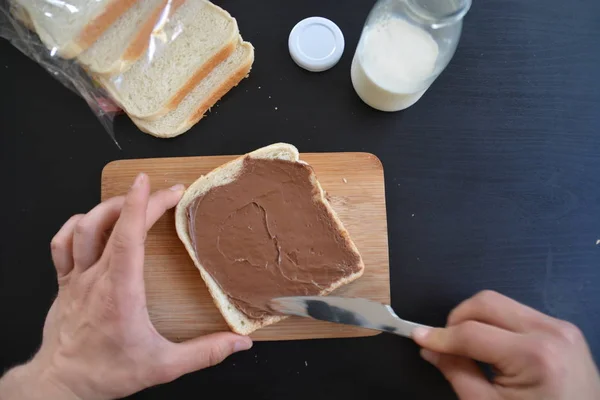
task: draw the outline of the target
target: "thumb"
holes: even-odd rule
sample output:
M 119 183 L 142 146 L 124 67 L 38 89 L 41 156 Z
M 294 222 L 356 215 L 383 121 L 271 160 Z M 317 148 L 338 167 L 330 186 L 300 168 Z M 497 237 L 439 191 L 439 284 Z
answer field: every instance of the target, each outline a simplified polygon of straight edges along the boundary
M 425 349 L 421 349 L 421 357 L 439 369 L 452 386 L 458 396 L 462 400 L 468 400 L 491 399 L 495 398 L 494 388 L 474 361 L 470 359 L 462 357 L 437 353 L 433 351 Z
M 169 366 L 176 377 L 192 372 L 219 364 L 230 355 L 236 352 L 250 349 L 252 346 L 252 340 L 248 337 L 242 336 L 227 332 L 221 332 L 200 337 L 181 343 L 173 344 L 169 352 Z

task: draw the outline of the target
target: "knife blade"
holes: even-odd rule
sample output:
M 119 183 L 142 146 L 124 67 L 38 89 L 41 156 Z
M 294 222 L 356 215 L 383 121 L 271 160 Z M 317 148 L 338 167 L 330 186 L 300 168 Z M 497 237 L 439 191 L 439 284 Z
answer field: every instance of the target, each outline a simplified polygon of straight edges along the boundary
M 273 310 L 283 314 L 301 316 L 335 323 L 353 325 L 365 328 L 387 332 L 406 337 L 411 337 L 412 331 L 419 326 L 428 327 L 424 325 L 404 320 L 398 317 L 390 306 L 364 299 L 354 298 L 311 296 L 298 296 L 296 297 L 281 297 L 272 299 L 270 305 Z

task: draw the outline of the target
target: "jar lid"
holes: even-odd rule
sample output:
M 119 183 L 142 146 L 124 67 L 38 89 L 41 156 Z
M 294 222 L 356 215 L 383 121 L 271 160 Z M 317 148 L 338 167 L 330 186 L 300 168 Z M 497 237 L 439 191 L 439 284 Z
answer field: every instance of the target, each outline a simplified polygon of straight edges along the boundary
M 320 17 L 310 17 L 299 22 L 292 30 L 290 34 L 288 43 L 291 56 L 295 63 L 306 70 L 314 72 L 319 72 L 327 70 L 337 64 L 343 53 L 345 44 L 343 35 L 340 29 L 335 23 L 328 19 Z

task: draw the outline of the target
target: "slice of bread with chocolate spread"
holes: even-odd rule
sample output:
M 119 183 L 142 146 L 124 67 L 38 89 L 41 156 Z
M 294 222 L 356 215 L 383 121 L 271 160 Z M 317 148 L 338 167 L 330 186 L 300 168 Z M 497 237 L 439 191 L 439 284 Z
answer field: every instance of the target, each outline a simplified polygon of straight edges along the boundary
M 176 226 L 177 232 L 205 282 L 216 305 L 233 331 L 245 335 L 286 318 L 273 312 L 268 305 L 271 298 L 284 296 L 325 295 L 361 276 L 364 269 L 362 258 L 343 225 L 327 200 L 314 172 L 308 164 L 300 160 L 298 150 L 290 144 L 275 144 L 255 151 L 234 160 L 201 177 L 188 188 L 176 209 Z

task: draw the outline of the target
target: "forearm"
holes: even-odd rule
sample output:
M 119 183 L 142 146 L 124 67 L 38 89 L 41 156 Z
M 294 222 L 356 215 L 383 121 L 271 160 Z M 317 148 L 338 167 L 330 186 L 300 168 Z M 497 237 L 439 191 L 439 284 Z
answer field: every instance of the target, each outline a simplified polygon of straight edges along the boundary
M 0 400 L 40 400 L 44 399 L 69 400 L 81 400 L 67 388 L 62 385 L 53 378 L 51 372 L 44 369 L 37 365 L 35 361 L 30 361 L 29 363 L 15 367 L 7 372 L 0 380 Z

